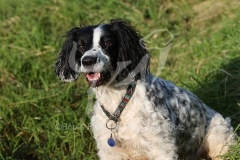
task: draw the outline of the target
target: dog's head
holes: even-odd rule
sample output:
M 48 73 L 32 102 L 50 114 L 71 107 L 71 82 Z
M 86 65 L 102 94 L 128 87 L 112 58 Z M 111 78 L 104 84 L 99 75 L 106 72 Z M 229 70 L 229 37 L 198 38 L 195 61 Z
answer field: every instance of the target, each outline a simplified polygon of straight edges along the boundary
M 73 81 L 77 79 L 80 73 L 84 74 L 89 84 L 94 87 L 106 84 L 114 79 L 118 81 L 125 79 L 129 76 L 130 72 L 133 76 L 132 79 L 136 80 L 141 78 L 140 71 L 144 71 L 147 72 L 149 64 L 149 62 L 147 59 L 146 64 L 140 66 L 141 68 L 136 68 L 139 64 L 144 56 L 148 54 L 141 37 L 135 30 L 134 28 L 130 26 L 125 22 L 121 20 L 117 19 L 118 20 L 111 20 L 110 23 L 71 29 L 66 35 L 66 39 L 58 55 L 58 59 L 55 65 L 55 71 L 58 76 L 62 81 L 67 82 Z

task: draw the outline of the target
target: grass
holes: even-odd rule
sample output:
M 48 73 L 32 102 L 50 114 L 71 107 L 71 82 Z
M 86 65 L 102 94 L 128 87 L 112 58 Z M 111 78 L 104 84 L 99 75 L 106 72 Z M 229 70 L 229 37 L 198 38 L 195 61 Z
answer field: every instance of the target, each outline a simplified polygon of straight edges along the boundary
M 240 55 L 240 30 L 239 9 L 240 3 L 236 0 L 231 1 L 223 0 L 219 2 L 212 0 L 200 1 L 178 0 L 160 2 L 156 0 L 152 1 L 145 0 L 141 1 L 121 1 L 111 0 L 98 2 L 90 0 L 81 1 L 47 0 L 38 1 L 26 0 L 19 1 L 11 0 L 0 0 L 0 7 L 0 139 L 0 160 L 10 160 L 29 159 L 33 160 L 48 159 L 85 159 L 97 159 L 95 144 L 92 133 L 89 129 L 89 118 L 86 113 L 87 99 L 87 85 L 81 77 L 76 83 L 64 84 L 60 83 L 53 71 L 57 53 L 63 41 L 62 35 L 71 28 L 80 25 L 98 24 L 103 20 L 108 20 L 112 18 L 123 18 L 135 27 L 144 38 L 156 29 L 167 29 L 174 35 L 173 46 L 169 52 L 166 64 L 159 77 L 170 80 L 179 85 L 192 91 L 210 106 L 225 116 L 231 117 L 233 125 L 239 136 L 240 130 Z M 153 73 L 156 73 L 158 64 L 159 50 L 150 49 L 153 47 L 163 48 L 162 43 L 167 41 L 167 33 L 159 32 L 147 39 L 152 58 L 151 68 Z M 224 157 L 232 160 L 240 159 L 240 142 Z

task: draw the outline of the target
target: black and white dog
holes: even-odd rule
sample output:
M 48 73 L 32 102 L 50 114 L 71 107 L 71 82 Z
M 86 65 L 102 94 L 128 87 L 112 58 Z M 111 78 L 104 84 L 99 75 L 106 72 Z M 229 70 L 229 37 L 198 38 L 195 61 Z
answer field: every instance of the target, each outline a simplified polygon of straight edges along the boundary
M 96 25 L 71 29 L 66 35 L 66 39 L 59 53 L 55 68 L 55 71 L 61 81 L 68 82 L 76 80 L 80 73 L 85 75 L 86 80 L 96 93 L 96 100 L 91 121 L 92 128 L 97 144 L 99 159 L 106 160 L 171 160 L 182 159 L 191 160 L 204 158 L 209 159 L 222 159 L 217 157 L 227 152 L 229 145 L 236 144 L 236 137 L 230 124 L 230 118 L 224 119 L 221 115 L 207 106 L 196 96 L 192 93 L 181 88 L 168 81 L 152 76 L 149 70 L 149 56 L 141 37 L 135 30 L 135 29 L 122 20 L 117 19 L 111 21 L 107 24 Z

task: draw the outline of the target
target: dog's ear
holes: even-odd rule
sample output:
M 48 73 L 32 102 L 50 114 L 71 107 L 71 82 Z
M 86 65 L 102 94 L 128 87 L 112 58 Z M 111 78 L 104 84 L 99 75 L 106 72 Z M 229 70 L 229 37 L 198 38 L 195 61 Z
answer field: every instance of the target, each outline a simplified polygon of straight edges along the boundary
M 76 44 L 77 38 L 77 36 L 79 32 L 80 28 L 73 28 L 72 30 L 68 31 L 66 35 L 65 34 L 66 39 L 62 46 L 61 50 L 59 51 L 58 56 L 57 62 L 55 64 L 55 72 L 59 78 L 61 80 L 64 82 L 70 82 L 75 80 L 78 78 L 79 74 L 80 63 L 76 61 L 77 43 Z
M 118 62 L 122 62 L 131 61 L 130 65 L 125 65 L 123 70 L 120 74 L 121 77 L 126 78 L 129 74 L 131 72 L 136 71 L 136 69 L 143 57 L 148 57 L 148 52 L 145 47 L 145 43 L 139 33 L 131 26 L 127 24 L 127 23 L 120 19 L 115 19 L 117 20 L 110 20 L 110 25 L 112 25 L 112 29 L 116 36 L 118 40 Z M 147 73 L 149 66 L 149 59 L 148 61 L 147 59 L 146 64 L 143 64 L 144 68 L 141 68 L 141 70 L 145 69 Z M 137 76 L 134 78 L 139 80 L 140 76 L 137 72 Z M 124 65 L 124 63 L 120 63 L 122 64 Z

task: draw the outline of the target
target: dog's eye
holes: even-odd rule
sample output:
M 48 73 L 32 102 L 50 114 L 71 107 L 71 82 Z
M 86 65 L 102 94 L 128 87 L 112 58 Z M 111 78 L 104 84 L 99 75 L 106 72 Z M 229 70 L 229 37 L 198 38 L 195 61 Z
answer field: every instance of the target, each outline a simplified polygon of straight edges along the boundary
M 83 50 L 83 45 L 79 44 L 77 47 L 79 48 L 77 49 Z
M 109 41 L 107 41 L 104 43 L 106 47 L 111 46 L 113 44 Z

